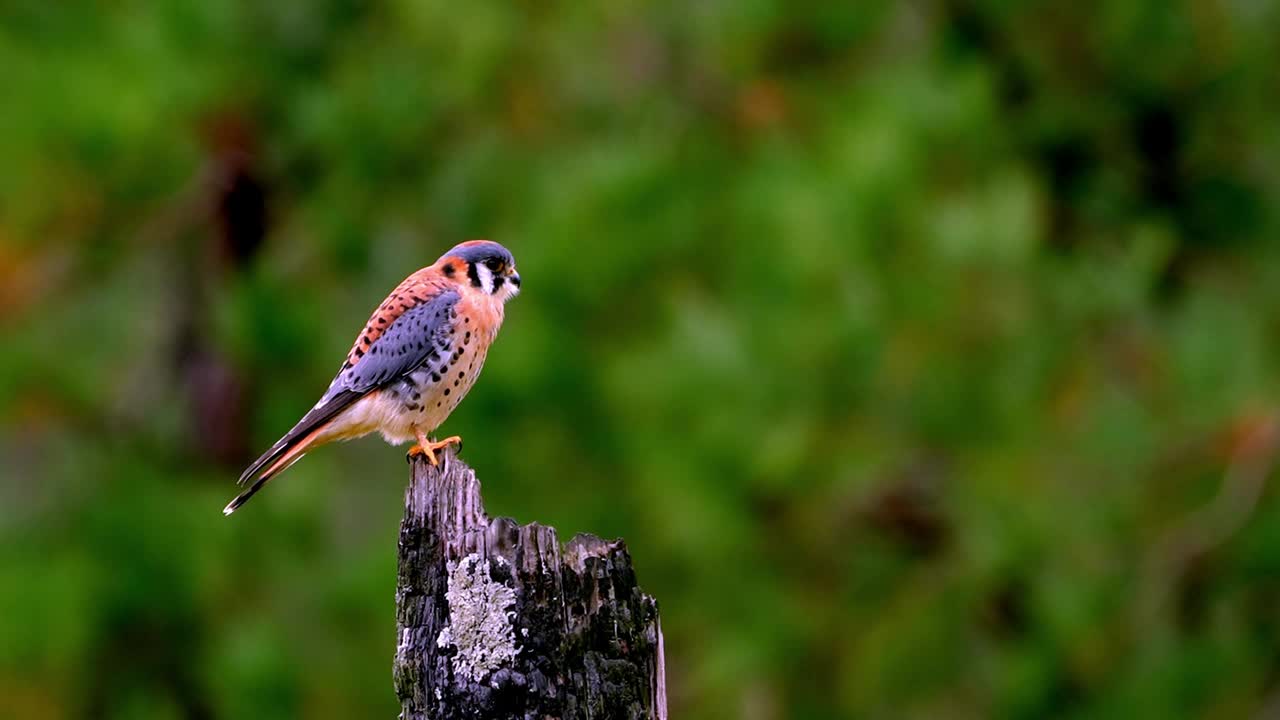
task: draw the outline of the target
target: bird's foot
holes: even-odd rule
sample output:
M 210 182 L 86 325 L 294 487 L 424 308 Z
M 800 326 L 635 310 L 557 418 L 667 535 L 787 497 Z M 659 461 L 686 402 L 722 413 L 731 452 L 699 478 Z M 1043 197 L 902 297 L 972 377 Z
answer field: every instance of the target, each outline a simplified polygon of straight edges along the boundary
M 436 458 L 436 452 L 451 445 L 457 445 L 460 450 L 462 446 L 462 439 L 458 436 L 451 436 L 440 441 L 432 441 L 424 436 L 419 438 L 420 444 L 414 445 L 408 450 L 407 457 L 411 459 L 419 455 L 425 455 L 428 461 L 434 466 L 438 466 L 438 461 Z

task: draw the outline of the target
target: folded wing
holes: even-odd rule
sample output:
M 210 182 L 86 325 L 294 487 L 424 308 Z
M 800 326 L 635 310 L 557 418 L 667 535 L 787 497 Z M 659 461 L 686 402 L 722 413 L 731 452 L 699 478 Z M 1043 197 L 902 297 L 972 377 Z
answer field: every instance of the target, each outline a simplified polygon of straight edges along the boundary
M 254 484 L 223 510 L 228 514 L 242 505 L 268 480 L 300 457 L 333 419 L 361 398 L 420 369 L 437 371 L 447 365 L 452 344 L 453 324 L 460 295 L 454 289 L 427 286 L 406 291 L 402 285 L 374 314 L 356 342 L 346 361 L 318 403 L 286 434 L 244 471 L 239 480 L 242 485 L 252 480 Z

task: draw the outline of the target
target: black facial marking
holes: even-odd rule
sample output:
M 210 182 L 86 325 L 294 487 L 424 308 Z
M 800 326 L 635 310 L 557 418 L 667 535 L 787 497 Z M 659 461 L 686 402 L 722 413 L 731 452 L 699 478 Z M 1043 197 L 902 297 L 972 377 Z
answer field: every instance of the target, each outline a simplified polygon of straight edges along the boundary
M 482 286 L 482 284 L 478 272 L 476 263 L 469 263 L 468 268 L 468 275 L 471 281 L 472 286 L 478 288 Z
M 455 267 L 451 262 L 443 267 L 443 272 L 446 277 L 451 278 L 453 277 L 456 271 Z

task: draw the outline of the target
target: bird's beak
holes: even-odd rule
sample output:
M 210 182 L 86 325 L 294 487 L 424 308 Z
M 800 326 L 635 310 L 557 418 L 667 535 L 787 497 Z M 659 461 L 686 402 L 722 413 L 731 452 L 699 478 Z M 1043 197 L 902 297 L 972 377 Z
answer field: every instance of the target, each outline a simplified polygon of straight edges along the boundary
M 513 271 L 509 275 L 509 280 L 516 288 L 520 288 L 521 284 L 521 277 L 517 272 Z

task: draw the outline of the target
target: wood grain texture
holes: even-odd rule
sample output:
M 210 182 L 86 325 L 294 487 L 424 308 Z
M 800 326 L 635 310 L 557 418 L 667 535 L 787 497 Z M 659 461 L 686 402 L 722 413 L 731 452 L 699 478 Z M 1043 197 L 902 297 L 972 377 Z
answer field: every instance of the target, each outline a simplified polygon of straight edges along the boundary
M 661 628 L 656 600 L 640 591 L 625 543 L 579 534 L 562 548 L 553 528 L 537 524 L 519 525 L 509 518 L 488 518 L 475 474 L 449 449 L 436 469 L 420 458 L 413 461 L 400 537 L 397 594 L 397 648 L 394 664 L 395 687 L 405 719 L 529 718 L 666 720 L 665 673 Z

